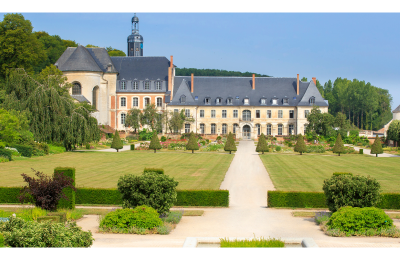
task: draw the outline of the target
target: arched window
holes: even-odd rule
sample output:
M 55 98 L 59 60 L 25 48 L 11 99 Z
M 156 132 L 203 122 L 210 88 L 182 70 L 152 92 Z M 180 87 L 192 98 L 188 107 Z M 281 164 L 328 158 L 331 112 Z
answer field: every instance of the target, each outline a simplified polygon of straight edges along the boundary
M 239 127 L 238 124 L 233 124 L 233 131 L 232 131 L 235 135 L 236 131 L 236 128 Z
M 121 125 L 124 126 L 125 126 L 126 115 L 127 114 L 123 113 L 121 115 Z
M 222 134 L 226 134 L 227 132 L 227 124 L 223 124 L 222 127 Z
M 216 129 L 216 124 L 212 123 L 214 124 L 211 124 L 211 134 L 215 134 L 216 130 L 215 127 Z
M 72 95 L 81 95 L 81 85 L 78 83 L 74 83 L 72 89 Z
M 92 95 L 92 107 L 96 110 L 98 110 L 98 104 L 99 92 L 99 88 L 100 87 L 96 86 L 93 88 Z
M 184 95 L 183 94 L 180 98 L 180 103 L 185 103 L 186 101 L 186 96 Z
M 139 106 L 138 102 L 138 98 L 136 97 L 133 98 L 132 106 L 134 107 L 138 107 Z
M 315 98 L 313 95 L 309 100 L 310 105 L 314 105 L 315 103 Z
M 150 98 L 146 97 L 144 100 L 144 103 L 145 107 L 150 104 Z
M 162 99 L 163 98 L 159 97 L 157 99 L 157 107 L 162 107 Z
M 126 105 L 126 98 L 125 97 L 121 97 L 121 103 L 120 101 L 121 107 L 125 107 Z
M 282 132 L 283 126 L 284 125 L 280 124 L 278 126 L 278 135 L 282 135 Z
M 245 121 L 251 121 L 251 111 L 249 110 L 244 110 L 242 113 L 242 120 Z
M 200 126 L 200 130 L 201 134 L 204 134 L 205 132 L 205 124 L 201 123 Z
M 268 124 L 267 127 L 267 135 L 271 135 L 272 133 L 272 128 L 271 124 Z
M 257 135 L 261 135 L 261 125 L 260 124 L 256 124 L 257 131 Z

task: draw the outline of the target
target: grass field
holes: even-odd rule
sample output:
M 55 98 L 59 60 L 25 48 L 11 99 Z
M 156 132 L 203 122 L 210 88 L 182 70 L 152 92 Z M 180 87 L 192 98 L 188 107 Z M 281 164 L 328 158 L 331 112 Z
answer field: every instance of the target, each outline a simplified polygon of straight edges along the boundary
M 300 156 L 299 154 L 275 154 L 270 153 L 263 155 L 259 155 L 264 164 L 276 189 L 282 191 L 304 191 L 323 192 L 322 187 L 324 179 L 330 178 L 334 172 L 350 172 L 356 175 L 370 176 L 377 179 L 380 183 L 382 192 L 400 192 L 400 158 L 392 157 L 387 158 L 353 154 L 339 156 L 335 155 L 304 154 Z
M 149 151 L 128 151 L 119 153 L 101 152 L 71 152 L 39 157 L 22 159 L 0 164 L 0 186 L 4 187 L 21 186 L 26 186 L 20 174 L 25 173 L 31 176 L 35 176 L 31 168 L 43 172 L 48 175 L 54 173 L 54 168 L 59 166 L 76 167 L 76 187 L 105 188 L 116 188 L 119 177 L 126 174 L 131 174 L 140 175 L 145 167 L 163 168 L 165 173 L 179 182 L 177 189 L 219 189 L 220 185 L 223 180 L 233 158 L 235 154 L 211 153 L 170 152 L 166 153 Z

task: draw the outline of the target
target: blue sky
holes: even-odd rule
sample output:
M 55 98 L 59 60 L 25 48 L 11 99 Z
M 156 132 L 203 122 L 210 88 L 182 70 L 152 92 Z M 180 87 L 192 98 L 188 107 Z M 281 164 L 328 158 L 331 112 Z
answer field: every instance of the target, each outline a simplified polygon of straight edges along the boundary
M 295 77 L 297 73 L 310 79 L 315 76 L 322 84 L 330 79 L 343 78 L 365 80 L 375 86 L 388 89 L 393 98 L 392 110 L 400 104 L 400 91 L 398 79 L 400 56 L 400 35 L 397 30 L 400 20 L 400 13 L 153 13 L 137 12 L 140 22 L 140 33 L 144 38 L 144 56 L 174 56 L 174 63 L 179 67 L 186 67 L 220 69 L 239 71 L 248 71 L 280 77 Z M 126 38 L 131 32 L 131 13 L 21 13 L 31 21 L 35 31 L 45 31 L 52 35 L 56 34 L 65 39 L 73 40 L 83 45 L 92 44 L 104 47 L 111 46 L 126 52 Z

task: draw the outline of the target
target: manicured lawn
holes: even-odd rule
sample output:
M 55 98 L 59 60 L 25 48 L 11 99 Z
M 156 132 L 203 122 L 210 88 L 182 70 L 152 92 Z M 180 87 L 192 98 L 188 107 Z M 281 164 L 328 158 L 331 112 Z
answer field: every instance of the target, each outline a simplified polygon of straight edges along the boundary
M 76 187 L 105 188 L 116 188 L 119 177 L 126 174 L 131 174 L 140 175 L 145 167 L 164 168 L 165 174 L 175 178 L 179 183 L 177 189 L 219 189 L 220 185 L 223 180 L 233 158 L 235 154 L 213 153 L 193 153 L 180 151 L 178 152 L 159 152 L 155 153 L 152 151 L 127 151 L 118 153 L 102 152 L 72 152 L 12 161 L 0 164 L 0 186 L 26 186 L 20 174 L 25 173 L 31 176 L 34 175 L 31 168 L 41 171 L 48 175 L 54 173 L 54 168 L 59 166 L 76 167 Z
M 264 155 L 259 155 L 264 164 L 276 189 L 283 191 L 308 191 L 323 192 L 322 187 L 324 179 L 330 178 L 333 172 L 350 172 L 356 175 L 370 176 L 377 179 L 381 185 L 382 192 L 400 192 L 400 158 L 393 157 L 391 158 L 378 158 L 366 155 L 351 154 L 338 156 L 330 154 L 305 154 L 301 155 L 295 154 L 276 154 L 269 153 Z

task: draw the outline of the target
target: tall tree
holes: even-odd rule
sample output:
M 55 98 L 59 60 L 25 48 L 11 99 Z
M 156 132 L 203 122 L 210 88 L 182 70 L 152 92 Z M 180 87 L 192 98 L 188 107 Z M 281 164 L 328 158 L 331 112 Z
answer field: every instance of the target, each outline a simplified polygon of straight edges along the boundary
M 141 110 L 136 108 L 133 108 L 128 111 L 128 115 L 126 116 L 125 127 L 130 127 L 134 128 L 135 133 L 136 133 L 140 126 L 140 120 Z
M 155 107 L 155 104 L 151 104 L 149 103 L 143 110 L 143 112 L 139 115 L 141 116 L 140 119 L 141 125 L 146 125 L 150 127 L 152 131 L 155 131 L 157 127 L 157 121 L 159 118 L 158 113 Z
M 198 147 L 197 139 L 194 133 L 192 131 L 189 136 L 189 138 L 188 142 L 186 146 L 186 150 L 192 150 L 192 153 L 194 153 L 194 150 L 199 150 L 199 145 Z
M 261 133 L 260 138 L 259 136 L 258 143 L 256 148 L 256 152 L 262 152 L 263 155 L 265 153 L 263 152 L 268 152 L 269 150 L 268 145 L 266 141 L 265 137 L 263 133 Z
M 35 36 L 32 32 L 32 25 L 30 21 L 24 19 L 23 15 L 19 14 L 5 14 L 3 21 L 0 22 L 0 76 L 4 78 L 8 70 L 14 68 L 24 68 L 27 72 L 31 73 L 34 71 L 34 67 L 38 65 L 47 58 L 43 45 Z
M 389 127 L 387 131 L 387 138 L 388 140 L 392 140 L 396 142 L 397 142 L 397 146 L 400 141 L 400 120 L 393 120 L 389 126 Z
M 237 150 L 234 138 L 233 139 L 233 134 L 230 132 L 227 138 L 227 139 L 224 149 L 225 151 L 229 151 L 231 155 L 232 150 L 233 151 L 237 151 Z
M 153 134 L 149 147 L 149 149 L 153 149 L 154 151 L 155 154 L 157 149 L 161 149 L 162 147 L 159 140 L 156 132 L 153 132 Z
M 123 147 L 123 143 L 121 139 L 120 140 L 120 136 L 118 130 L 115 130 L 115 132 L 111 146 L 111 148 L 116 149 L 118 153 L 120 148 L 121 150 Z
M 334 154 L 335 153 L 338 153 L 338 157 L 339 156 L 341 155 L 339 154 L 344 152 L 344 147 L 341 136 L 339 133 L 338 136 L 337 136 L 335 144 L 332 150 Z
M 299 133 L 296 144 L 294 148 L 295 153 L 296 152 L 297 152 L 301 153 L 299 154 L 302 155 L 302 153 L 307 151 L 307 148 L 305 143 L 304 140 L 303 136 L 300 134 Z
M 377 134 L 374 142 L 372 146 L 371 145 L 371 149 L 370 153 L 372 154 L 376 154 L 376 157 L 378 157 L 378 154 L 382 154 L 383 153 L 383 149 L 382 147 L 380 138 L 379 138 Z
M 50 35 L 46 32 L 41 31 L 39 32 L 34 32 L 34 34 L 39 41 L 41 42 L 46 53 L 47 58 L 39 64 L 34 68 L 35 72 L 39 72 L 46 67 L 52 65 L 50 64 L 54 64 L 66 49 L 66 48 L 62 39 L 57 35 Z

